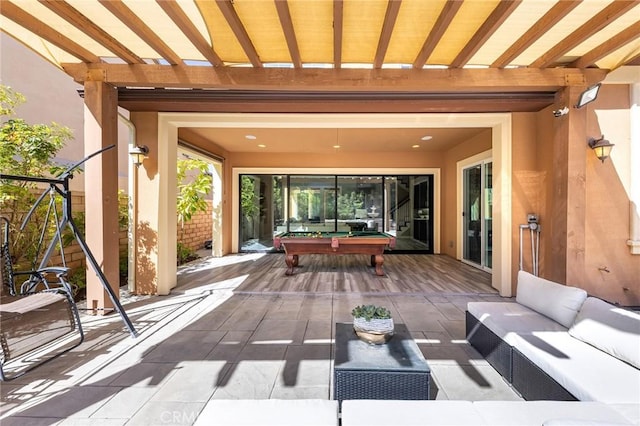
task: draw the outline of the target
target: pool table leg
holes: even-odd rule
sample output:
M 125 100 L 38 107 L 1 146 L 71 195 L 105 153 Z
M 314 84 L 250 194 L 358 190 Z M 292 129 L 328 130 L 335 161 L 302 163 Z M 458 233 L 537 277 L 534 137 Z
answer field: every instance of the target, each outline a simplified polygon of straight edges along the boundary
M 293 275 L 293 273 L 294 267 L 298 265 L 298 255 L 286 254 L 285 257 L 285 261 L 288 268 L 285 274 L 288 275 Z
M 384 273 L 382 268 L 383 262 L 383 255 L 379 254 L 375 255 L 371 255 L 371 266 L 374 266 L 376 275 L 380 276 L 384 276 Z

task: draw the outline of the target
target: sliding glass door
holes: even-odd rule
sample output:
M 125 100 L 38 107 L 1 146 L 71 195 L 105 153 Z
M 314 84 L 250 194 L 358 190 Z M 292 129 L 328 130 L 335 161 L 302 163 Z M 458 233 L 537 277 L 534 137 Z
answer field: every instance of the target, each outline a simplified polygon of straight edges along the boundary
M 492 161 L 486 161 L 464 168 L 462 172 L 463 188 L 463 261 L 489 271 L 492 267 Z
M 406 252 L 433 253 L 433 175 L 389 176 L 302 175 L 247 175 L 240 175 L 240 204 L 239 251 L 273 251 L 273 236 L 283 232 L 386 232 L 396 237 L 396 247 L 394 251 L 400 253 Z

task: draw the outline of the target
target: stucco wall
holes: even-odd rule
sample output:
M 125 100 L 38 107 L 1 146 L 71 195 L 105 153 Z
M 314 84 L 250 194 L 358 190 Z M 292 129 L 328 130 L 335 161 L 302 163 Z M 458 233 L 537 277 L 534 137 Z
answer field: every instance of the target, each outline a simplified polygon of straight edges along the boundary
M 461 214 L 457 208 L 457 199 L 458 195 L 457 188 L 457 162 L 492 148 L 492 142 L 491 129 L 487 130 L 475 137 L 461 143 L 450 149 L 443 154 L 444 158 L 442 176 L 442 200 L 441 212 L 442 216 L 441 226 L 442 230 L 441 237 L 441 252 L 455 258 L 457 253 L 457 219 Z
M 581 282 L 571 282 L 567 284 L 583 288 L 593 295 L 618 304 L 635 306 L 640 305 L 640 256 L 631 255 L 626 242 L 629 237 L 629 200 L 625 187 L 629 174 L 622 170 L 620 174 L 611 158 L 602 163 L 592 153 L 585 138 L 584 147 L 586 153 L 585 182 L 586 202 L 585 225 L 585 270 Z M 562 118 L 554 118 L 552 112 L 551 107 L 536 113 L 513 113 L 513 196 L 512 200 L 513 224 L 513 254 L 514 278 L 518 264 L 518 225 L 526 222 L 526 213 L 538 213 L 542 230 L 540 244 L 540 275 L 549 278 L 557 274 L 550 237 L 555 231 L 551 217 L 557 210 L 553 195 L 564 183 L 554 182 L 553 163 L 553 151 L 554 135 Z M 628 152 L 629 139 L 629 87 L 625 85 L 604 85 L 601 90 L 596 101 L 588 105 L 586 125 L 588 135 L 598 137 L 603 133 L 619 150 Z M 531 271 L 529 241 L 526 234 L 524 250 L 525 270 Z

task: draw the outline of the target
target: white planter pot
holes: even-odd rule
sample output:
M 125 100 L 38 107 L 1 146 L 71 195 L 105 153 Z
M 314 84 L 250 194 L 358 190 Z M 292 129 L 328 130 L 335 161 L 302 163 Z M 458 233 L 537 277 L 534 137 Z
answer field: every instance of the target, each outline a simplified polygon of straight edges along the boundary
M 372 344 L 384 344 L 393 336 L 394 330 L 394 326 L 393 319 L 372 319 L 368 321 L 363 318 L 353 318 L 353 327 L 357 336 L 362 340 Z

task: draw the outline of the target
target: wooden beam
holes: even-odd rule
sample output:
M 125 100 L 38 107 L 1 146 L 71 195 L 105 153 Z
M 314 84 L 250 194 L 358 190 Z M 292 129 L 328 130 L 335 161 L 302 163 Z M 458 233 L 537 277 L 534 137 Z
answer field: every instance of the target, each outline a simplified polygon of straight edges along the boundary
M 561 20 L 571 11 L 583 1 L 581 0 L 565 0 L 557 3 L 512 45 L 497 59 L 491 65 L 491 67 L 502 68 L 510 64 L 510 62 L 516 58 L 547 32 Z
M 223 62 L 209 43 L 195 26 L 176 2 L 172 0 L 156 0 L 158 4 L 180 29 L 183 33 L 203 56 L 214 66 L 217 67 L 223 65 Z M 196 6 L 200 7 L 199 3 L 196 1 Z
M 333 22 L 334 50 L 334 69 L 341 69 L 342 59 L 342 52 L 343 30 L 343 4 L 342 0 L 334 0 L 333 5 Z
M 113 37 L 81 13 L 66 2 L 62 0 L 40 0 L 41 3 L 84 33 L 105 47 L 118 57 L 130 64 L 142 64 L 146 62 L 127 48 Z
M 472 57 L 495 32 L 501 25 L 513 12 L 520 4 L 523 0 L 505 0 L 500 2 L 474 35 L 452 62 L 450 65 L 451 68 L 460 68 L 467 64 Z
M 252 41 L 233 6 L 232 0 L 216 0 L 216 3 L 222 13 L 246 54 L 253 67 L 258 68 L 262 68 L 262 63 Z
M 423 67 L 430 56 L 433 52 L 437 45 L 455 16 L 462 5 L 463 1 L 459 0 L 447 0 L 435 24 L 424 43 L 422 48 L 413 63 L 413 68 L 420 69 Z
M 177 65 L 183 63 L 182 59 L 148 26 L 134 13 L 120 0 L 98 0 L 101 4 L 121 21 L 132 31 L 143 40 L 171 65 Z
M 100 58 L 91 52 L 31 15 L 20 8 L 10 1 L 3 1 L 0 7 L 0 14 L 9 19 L 47 41 L 84 62 L 91 62 L 95 63 L 100 62 Z
M 221 90 L 135 89 L 121 88 L 118 92 L 119 105 L 130 111 L 185 112 L 274 112 L 282 113 L 293 112 L 369 113 L 454 112 L 515 112 L 538 111 L 552 104 L 555 99 L 555 92 L 497 93 L 475 93 L 373 92 L 304 92 Z
M 630 26 L 620 33 L 609 39 L 600 45 L 588 52 L 580 58 L 570 64 L 569 67 L 578 68 L 585 68 L 593 65 L 600 59 L 606 56 L 630 42 L 639 38 L 640 38 L 640 20 L 634 24 Z
M 164 65 L 78 64 L 62 64 L 64 70 L 78 82 L 90 81 L 93 75 L 98 75 L 113 86 L 205 88 L 268 90 L 306 90 L 329 91 L 343 90 L 364 92 L 373 91 L 422 91 L 445 92 L 548 91 L 571 85 L 586 86 L 602 81 L 607 74 L 607 70 L 560 68 L 538 70 L 531 68 L 505 69 L 379 69 L 319 69 L 311 68 L 291 69 L 230 67 L 220 68 L 195 66 L 175 67 Z
M 581 43 L 639 4 L 639 0 L 633 1 L 614 1 L 608 6 L 585 23 L 555 46 L 548 50 L 540 57 L 529 66 L 533 68 L 545 68 L 551 66 L 563 55 L 568 51 Z
M 395 23 L 397 19 L 402 0 L 389 0 L 378 44 L 376 53 L 373 64 L 373 68 L 379 69 L 381 68 L 387 51 Z
M 276 8 L 289 50 L 292 62 L 295 68 L 301 68 L 302 64 L 298 45 L 287 1 L 285 0 L 274 0 Z

